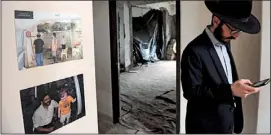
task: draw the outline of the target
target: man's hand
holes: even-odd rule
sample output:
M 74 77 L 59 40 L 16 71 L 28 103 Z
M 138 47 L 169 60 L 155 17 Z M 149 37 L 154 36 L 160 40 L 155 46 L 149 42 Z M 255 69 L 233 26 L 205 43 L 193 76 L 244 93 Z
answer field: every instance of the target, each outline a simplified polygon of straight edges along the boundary
M 250 85 L 253 83 L 249 80 L 245 79 L 240 79 L 242 80 L 239 80 L 235 82 L 231 85 L 232 92 L 234 96 L 245 98 L 249 95 L 255 93 L 256 93 L 260 90 L 259 88 L 255 88 L 248 85 Z
M 75 97 L 72 101 L 73 104 L 76 100 L 76 99 Z

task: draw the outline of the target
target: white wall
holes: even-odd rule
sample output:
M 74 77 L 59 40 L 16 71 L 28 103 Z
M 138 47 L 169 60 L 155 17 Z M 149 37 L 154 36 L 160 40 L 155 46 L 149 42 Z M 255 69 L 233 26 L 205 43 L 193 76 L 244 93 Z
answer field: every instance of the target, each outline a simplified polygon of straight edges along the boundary
M 232 49 L 235 60 L 239 74 L 239 78 L 251 79 L 252 81 L 256 81 L 260 79 L 260 68 L 259 64 L 260 58 L 260 52 L 261 34 L 253 35 L 244 34 L 242 33 L 238 40 L 232 42 Z M 205 6 L 204 1 L 181 1 L 181 53 L 188 43 L 201 33 L 202 33 L 206 25 L 210 24 L 211 20 L 211 14 Z M 260 110 L 265 107 L 267 109 L 258 112 L 258 94 L 256 94 L 248 97 L 243 104 L 245 123 L 243 133 L 256 133 L 257 125 L 257 120 L 259 124 L 258 126 L 258 130 L 263 129 L 260 131 L 266 131 L 267 126 L 261 126 L 267 123 L 269 123 L 268 127 L 270 127 L 269 116 L 270 118 L 270 105 L 265 105 L 263 108 L 261 103 L 260 106 Z M 181 96 L 181 133 L 185 133 L 185 126 L 186 104 L 186 100 Z M 261 1 L 253 2 L 253 12 L 261 21 Z M 262 67 L 264 74 L 269 75 L 269 66 Z M 265 102 L 270 103 L 269 100 L 263 99 L 260 95 L 260 103 Z M 270 54 L 269 48 L 264 48 L 263 50 L 269 51 L 261 55 L 265 55 Z M 268 55 L 268 60 L 261 60 L 265 62 L 269 61 L 269 56 Z M 263 26 L 265 29 L 269 30 L 269 27 Z M 269 35 L 266 35 L 265 40 L 268 39 Z M 264 94 L 265 96 L 269 96 L 271 94 Z M 271 44 L 265 43 L 268 47 Z M 269 25 L 269 21 L 265 23 Z M 259 112 L 263 115 L 258 115 Z
M 2 1 L 2 28 L 4 35 L 2 35 L 2 47 L 6 49 L 1 53 L 3 65 L 2 66 L 2 85 L 2 133 L 24 133 L 23 117 L 22 114 L 20 98 L 20 90 L 49 82 L 84 73 L 84 79 L 86 116 L 71 123 L 53 132 L 54 133 L 98 133 L 97 118 L 96 89 L 95 84 L 94 47 L 93 30 L 92 1 L 84 1 L 80 2 L 72 1 L 53 1 L 55 2 L 47 1 Z M 40 67 L 35 68 L 22 71 L 18 71 L 17 60 L 14 20 L 14 10 L 19 10 L 42 11 L 78 14 L 82 17 L 83 39 L 84 45 L 83 49 L 84 59 Z
M 270 77 L 270 1 L 263 1 L 262 4 L 262 30 L 261 43 L 261 47 L 260 66 L 261 64 L 260 73 L 260 80 L 262 80 Z M 258 110 L 257 133 L 270 133 L 270 84 L 269 84 L 263 88 L 259 93 L 259 103 Z
M 107 1 L 93 1 L 93 16 L 94 36 L 94 40 L 95 58 L 96 80 L 97 93 L 98 107 L 98 112 L 108 116 L 112 118 L 113 117 L 112 100 L 112 94 L 111 75 L 111 71 L 110 50 L 110 46 L 109 15 L 109 2 Z

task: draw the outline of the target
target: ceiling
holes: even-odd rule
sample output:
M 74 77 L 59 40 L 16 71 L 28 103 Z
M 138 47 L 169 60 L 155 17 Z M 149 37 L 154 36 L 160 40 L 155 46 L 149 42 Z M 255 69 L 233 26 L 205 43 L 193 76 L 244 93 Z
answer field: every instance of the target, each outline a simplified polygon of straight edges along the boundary
M 166 10 L 168 11 L 170 15 L 175 15 L 176 13 L 176 5 L 175 3 L 177 2 L 173 1 L 163 1 L 165 2 L 153 3 L 147 4 L 133 5 L 137 7 L 148 8 L 160 10 L 162 8 L 168 9 Z

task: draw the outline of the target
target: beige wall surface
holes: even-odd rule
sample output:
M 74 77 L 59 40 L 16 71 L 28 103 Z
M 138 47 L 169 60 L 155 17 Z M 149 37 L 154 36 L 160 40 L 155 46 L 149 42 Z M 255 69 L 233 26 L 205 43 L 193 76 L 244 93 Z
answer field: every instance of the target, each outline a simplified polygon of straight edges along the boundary
M 111 69 L 110 42 L 110 32 L 109 27 L 110 29 L 109 20 L 109 2 L 107 1 L 93 1 L 93 24 L 94 28 L 95 60 L 96 80 L 98 107 L 98 112 L 106 115 L 111 117 L 111 119 L 113 115 L 112 102 L 112 95 L 111 74 Z
M 181 53 L 189 42 L 191 41 L 197 36 L 202 33 L 205 27 L 209 24 L 211 19 L 211 15 L 209 11 L 206 8 L 203 1 L 181 1 L 181 33 L 180 31 L 181 37 Z M 180 99 L 181 103 L 180 105 L 181 111 L 180 128 L 180 133 L 185 133 L 185 124 L 186 108 L 187 100 L 183 98 L 182 87 L 181 89 L 181 95 Z
M 24 133 L 24 128 L 23 121 L 20 98 L 20 90 L 42 84 L 62 79 L 83 73 L 84 77 L 84 90 L 85 98 L 86 116 L 71 123 L 53 132 L 54 133 L 98 133 L 97 118 L 96 88 L 95 81 L 94 41 L 93 30 L 92 1 L 83 1 L 79 2 L 75 1 L 53 1 L 55 2 L 47 1 L 2 1 L 2 33 L 6 33 L 2 35 L 2 48 L 6 48 L 2 53 L 2 79 L 2 132 L 5 133 Z M 44 66 L 26 70 L 18 71 L 17 61 L 15 33 L 14 18 L 14 10 L 21 10 L 51 12 L 56 12 L 68 14 L 79 14 L 82 18 L 82 33 L 84 45 L 83 49 L 84 59 L 71 61 L 57 64 Z
M 0 72 L 1 79 L 0 80 L 0 89 L 1 87 L 0 94 L 0 101 L 2 101 L 2 78 L 3 80 L 2 76 L 2 72 Z M 0 27 L 0 32 L 1 30 L 0 37 L 0 42 L 1 44 L 0 51 L 2 55 L 2 27 Z M 0 71 L 2 71 L 2 56 L 1 54 L 0 57 Z M 0 133 L 2 133 L 2 117 L 0 117 L 0 122 L 1 120 L 0 125 Z M 2 10 L 0 10 L 0 16 L 2 19 Z M 0 4 L 0 9 L 2 9 L 2 4 Z M 0 111 L 0 116 L 2 116 L 2 111 Z M 2 26 L 2 21 L 0 21 L 0 25 Z M 0 105 L 0 108 L 2 108 L 2 102 Z
M 262 15 L 262 1 L 254 1 L 253 4 L 253 9 L 252 13 L 262 22 L 263 22 L 262 26 L 264 30 L 260 33 L 255 35 L 250 35 L 243 33 L 240 36 L 236 41 L 232 41 L 232 49 L 235 60 L 239 74 L 239 77 L 245 79 L 250 79 L 253 81 L 257 81 L 261 79 L 269 77 L 270 71 L 270 63 L 268 63 L 270 59 L 270 33 L 269 28 L 270 22 L 270 18 L 268 18 L 270 15 L 269 7 L 264 7 L 264 14 Z M 210 24 L 211 20 L 211 14 L 205 6 L 204 1 L 182 1 L 181 4 L 181 53 L 188 43 L 201 33 L 202 33 L 206 25 Z M 258 94 L 252 95 L 245 99 L 243 103 L 244 116 L 245 120 L 244 128 L 243 133 L 255 133 L 259 132 L 264 133 L 270 133 L 270 96 L 269 91 L 264 91 L 264 90 L 260 92 L 260 98 Z M 181 133 L 185 133 L 185 125 L 186 105 L 186 101 L 182 96 L 181 99 Z M 270 89 L 270 86 L 268 86 L 263 89 Z M 264 37 L 260 38 L 262 34 Z M 266 16 L 263 19 L 262 16 Z M 263 102 L 267 102 L 266 104 Z
M 270 78 L 270 1 L 263 1 L 262 4 L 262 29 L 261 44 L 260 67 L 260 80 L 267 79 L 265 78 Z M 259 93 L 259 97 L 258 116 L 257 129 L 257 133 L 270 133 L 270 83 L 262 89 Z
M 245 79 L 249 79 L 253 82 L 258 81 L 260 76 L 260 59 L 261 37 L 261 33 L 255 35 L 251 34 L 241 33 L 239 38 L 237 40 L 233 41 L 232 42 L 232 50 L 235 61 L 239 75 L 239 78 Z M 256 133 L 257 122 L 258 116 L 257 118 L 259 96 L 258 94 L 254 94 L 247 97 L 247 98 L 243 100 L 244 126 L 243 133 Z M 262 2 L 260 1 L 255 1 L 257 2 L 253 2 L 252 13 L 259 19 L 260 23 L 262 18 L 261 13 Z

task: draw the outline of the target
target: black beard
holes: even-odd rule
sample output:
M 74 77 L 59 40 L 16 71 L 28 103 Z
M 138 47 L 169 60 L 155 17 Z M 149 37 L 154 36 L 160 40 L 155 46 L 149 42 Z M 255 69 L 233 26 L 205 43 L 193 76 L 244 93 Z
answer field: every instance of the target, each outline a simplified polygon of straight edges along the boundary
M 44 106 L 49 106 L 51 102 L 52 101 L 48 101 L 50 102 L 44 103 Z
M 225 39 L 235 39 L 233 36 L 227 37 L 223 37 L 222 34 L 223 32 L 222 27 L 223 23 L 220 23 L 216 29 L 215 29 L 213 33 L 214 33 L 215 38 L 219 41 L 224 44 L 229 44 L 230 42 L 230 40 L 229 41 L 225 41 Z

